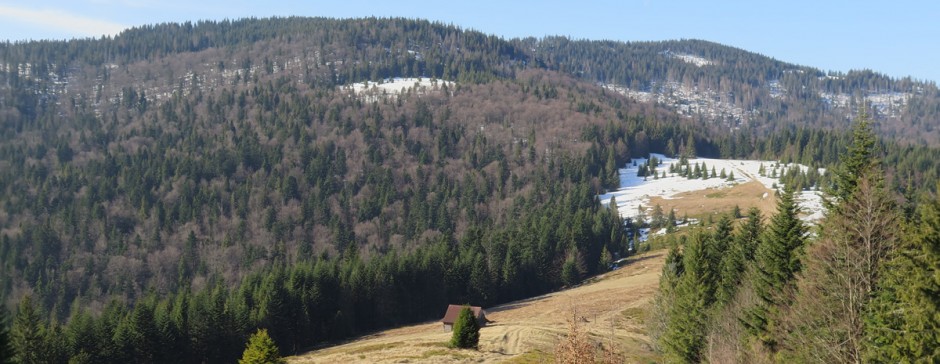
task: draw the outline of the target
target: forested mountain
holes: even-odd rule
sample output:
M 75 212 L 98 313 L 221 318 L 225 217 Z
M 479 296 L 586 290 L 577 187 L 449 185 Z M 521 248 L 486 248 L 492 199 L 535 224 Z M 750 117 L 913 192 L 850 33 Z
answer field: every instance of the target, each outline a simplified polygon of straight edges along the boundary
M 127 30 L 114 38 L 0 44 L 0 273 L 5 307 L 18 306 L 13 334 L 36 333 L 17 347 L 39 348 L 44 361 L 83 360 L 93 362 L 235 361 L 249 333 L 264 327 L 286 352 L 382 327 L 436 317 L 447 303 L 466 302 L 487 306 L 556 289 L 606 269 L 611 258 L 630 254 L 631 227 L 593 197 L 617 183 L 617 168 L 630 158 L 654 151 L 674 154 L 694 149 L 698 155 L 779 158 L 822 166 L 833 163 L 850 138 L 826 127 L 845 122 L 831 109 L 812 109 L 807 102 L 763 96 L 764 81 L 780 78 L 788 91 L 797 89 L 787 77 L 791 66 L 745 52 L 703 42 L 642 43 L 576 42 L 560 38 L 509 40 L 431 22 L 401 19 L 334 19 L 282 18 L 156 25 Z M 669 105 L 636 101 L 597 83 L 641 89 L 673 78 L 735 93 L 735 103 L 778 116 L 736 124 L 741 130 L 728 134 L 726 125 L 684 116 Z M 898 132 L 889 125 L 906 125 L 929 139 L 934 112 L 916 105 L 935 105 L 935 86 L 910 81 L 848 75 L 826 84 L 826 92 L 915 91 L 898 118 L 887 117 L 880 125 L 886 137 Z M 937 180 L 940 151 L 887 139 L 880 142 L 892 187 L 913 197 Z M 353 88 L 353 83 L 408 77 L 431 78 L 398 90 Z M 697 56 L 728 66 L 720 72 L 678 61 L 676 54 Z
M 790 64 L 747 51 L 700 40 L 649 42 L 577 41 L 559 36 L 541 39 L 528 38 L 522 47 L 532 51 L 535 63 L 542 67 L 575 75 L 584 79 L 600 83 L 635 99 L 660 103 L 688 117 L 730 128 L 745 127 L 768 131 L 795 125 L 809 125 L 820 128 L 847 128 L 861 101 L 872 105 L 871 116 L 876 122 L 876 128 L 882 135 L 903 138 L 914 144 L 937 144 L 940 140 L 936 129 L 940 114 L 940 92 L 934 83 L 909 79 L 893 79 L 869 70 L 853 71 L 846 73 L 828 73 L 809 67 Z

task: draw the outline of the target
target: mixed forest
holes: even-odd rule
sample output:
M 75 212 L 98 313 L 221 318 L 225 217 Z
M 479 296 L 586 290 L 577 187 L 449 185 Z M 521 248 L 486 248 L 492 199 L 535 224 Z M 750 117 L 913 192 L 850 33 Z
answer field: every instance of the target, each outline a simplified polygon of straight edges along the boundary
M 801 101 L 775 101 L 763 119 L 733 126 L 681 116 L 666 106 L 636 101 L 602 87 L 597 82 L 642 86 L 674 77 L 752 88 L 756 96 L 762 82 L 797 67 L 708 42 L 626 43 L 575 41 L 559 38 L 509 40 L 432 22 L 402 19 L 357 19 L 277 18 L 156 25 L 130 29 L 113 38 L 0 44 L 0 290 L 10 339 L 18 362 L 233 362 L 239 358 L 249 336 L 261 329 L 287 354 L 381 328 L 438 318 L 448 303 L 469 303 L 486 307 L 570 286 L 608 269 L 611 261 L 635 253 L 634 231 L 646 222 L 623 220 L 594 197 L 618 184 L 617 170 L 632 157 L 658 152 L 670 155 L 775 159 L 844 171 L 822 180 L 796 173 L 787 179 L 789 188 L 833 185 L 832 233 L 803 248 L 804 227 L 775 228 L 778 219 L 787 220 L 786 194 L 767 228 L 753 213 L 744 224 L 722 219 L 713 233 L 693 235 L 671 253 L 662 288 L 665 301 L 691 305 L 674 311 L 703 313 L 690 322 L 671 311 L 662 313 L 662 349 L 681 361 L 714 360 L 719 353 L 682 345 L 732 337 L 716 330 L 745 330 L 721 325 L 738 305 L 751 305 L 747 331 L 750 342 L 755 356 L 794 355 L 786 348 L 807 346 L 779 333 L 810 332 L 822 321 L 787 322 L 787 315 L 827 297 L 823 281 L 804 282 L 802 272 L 829 268 L 802 255 L 807 248 L 838 254 L 857 217 L 856 205 L 875 195 L 893 211 L 887 223 L 905 222 L 906 231 L 878 248 L 879 260 L 871 265 L 856 329 L 885 349 L 910 338 L 870 331 L 866 325 L 914 325 L 914 318 L 877 308 L 924 298 L 909 288 L 929 281 L 927 276 L 875 274 L 896 265 L 913 272 L 931 262 L 914 252 L 935 240 L 940 141 L 896 139 L 901 134 L 931 135 L 940 106 L 934 84 L 891 79 L 872 73 L 850 74 L 826 87 L 861 93 L 878 88 L 921 91 L 896 118 L 858 104 L 873 122 L 857 133 L 844 133 L 845 115 Z M 349 84 L 402 77 L 430 77 L 433 86 L 410 88 L 397 93 L 352 91 Z M 761 247 L 774 233 L 796 235 L 787 269 L 770 267 L 781 253 Z M 664 55 L 666 49 L 718 59 L 729 68 L 689 68 Z M 847 151 L 860 149 L 870 163 L 846 163 Z M 925 354 L 866 352 L 866 359 Z M 669 331 L 689 324 L 701 330 Z M 784 298 L 766 292 L 792 292 Z M 870 138 L 859 148 L 859 134 Z

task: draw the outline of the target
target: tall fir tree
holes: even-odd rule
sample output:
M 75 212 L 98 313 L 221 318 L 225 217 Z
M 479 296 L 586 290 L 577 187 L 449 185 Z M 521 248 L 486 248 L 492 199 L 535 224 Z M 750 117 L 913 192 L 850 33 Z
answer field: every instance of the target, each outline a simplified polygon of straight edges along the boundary
M 0 307 L 0 364 L 8 364 L 13 363 L 14 355 L 14 350 L 11 341 L 10 333 L 7 328 L 7 314 L 5 308 Z
M 920 204 L 915 217 L 907 226 L 899 241 L 899 245 L 882 268 L 883 275 L 866 317 L 866 331 L 865 360 L 872 362 L 940 362 L 940 298 L 940 260 L 940 200 L 933 198 Z M 940 194 L 940 184 L 936 191 Z
M 23 364 L 40 363 L 40 354 L 43 352 L 43 333 L 39 315 L 32 302 L 31 296 L 25 296 L 21 301 L 16 314 L 12 330 L 12 339 L 15 352 L 15 361 Z
M 794 199 L 793 189 L 785 188 L 777 203 L 777 213 L 773 216 L 758 245 L 755 254 L 755 272 L 752 282 L 759 303 L 747 312 L 747 325 L 750 332 L 771 349 L 775 346 L 775 340 L 770 334 L 777 324 L 780 305 L 787 304 L 784 292 L 791 287 L 794 277 L 802 269 L 802 257 L 806 236 L 806 228 L 798 216 L 800 209 Z
M 665 331 L 661 339 L 661 345 L 667 359 L 672 362 L 701 362 L 707 330 L 707 317 L 708 309 L 714 301 L 715 279 L 714 273 L 711 267 L 713 263 L 709 261 L 708 245 L 711 237 L 706 234 L 700 234 L 690 238 L 683 252 L 683 272 L 675 288 L 674 299 L 670 306 Z
M 735 294 L 746 270 L 746 266 L 753 258 L 755 248 L 762 230 L 761 212 L 756 208 L 751 208 L 746 222 L 739 227 L 726 251 L 722 256 L 720 266 L 720 282 L 716 294 L 716 298 L 719 304 L 726 304 L 730 302 Z
M 678 246 L 672 246 L 667 254 L 659 283 L 659 289 L 654 297 L 649 320 L 647 325 L 649 334 L 652 339 L 657 351 L 663 351 L 665 342 L 664 336 L 668 327 L 668 321 L 670 316 L 671 306 L 675 301 L 675 290 L 684 271 L 683 264 L 683 257 Z
M 859 177 L 874 167 L 879 163 L 875 160 L 875 148 L 876 138 L 872 130 L 870 119 L 863 105 L 860 109 L 852 128 L 852 142 L 840 159 L 840 164 L 835 168 L 831 190 L 827 193 L 835 200 L 829 202 L 827 207 L 831 210 L 837 209 L 839 204 L 848 199 L 856 188 Z
M 703 259 L 701 259 L 702 269 L 704 273 L 704 278 L 706 282 L 706 302 L 708 306 L 712 305 L 715 301 L 721 278 L 721 261 L 726 254 L 731 242 L 733 235 L 733 228 L 731 220 L 728 215 L 721 215 L 712 232 L 703 235 Z

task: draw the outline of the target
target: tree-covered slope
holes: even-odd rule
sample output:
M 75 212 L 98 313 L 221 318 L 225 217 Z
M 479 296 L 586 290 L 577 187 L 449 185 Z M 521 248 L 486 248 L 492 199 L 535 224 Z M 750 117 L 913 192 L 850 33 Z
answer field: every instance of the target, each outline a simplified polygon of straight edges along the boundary
M 846 73 L 827 73 L 811 67 L 791 64 L 748 51 L 701 40 L 686 40 L 651 42 L 628 42 L 573 40 L 562 37 L 550 37 L 537 40 L 533 38 L 522 41 L 524 48 L 533 50 L 533 62 L 540 66 L 578 76 L 584 79 L 605 84 L 634 98 L 662 104 L 688 117 L 728 128 L 748 127 L 753 129 L 769 131 L 800 125 L 832 129 L 845 129 L 863 101 L 871 105 L 878 131 L 885 136 L 904 138 L 907 142 L 936 145 L 940 140 L 935 131 L 940 115 L 940 94 L 935 83 L 909 79 L 893 79 L 870 70 L 853 71 Z
M 631 157 L 653 152 L 677 153 L 677 146 L 692 145 L 699 155 L 782 158 L 823 166 L 835 160 L 846 136 L 807 123 L 766 136 L 757 126 L 732 133 L 656 104 L 637 101 L 600 86 L 557 51 L 556 61 L 545 61 L 545 45 L 560 40 L 510 40 L 425 21 L 398 19 L 331 19 L 283 18 L 159 25 L 131 29 L 111 39 L 0 44 L 0 294 L 8 307 L 31 301 L 48 324 L 32 321 L 51 362 L 70 357 L 98 362 L 155 361 L 235 361 L 255 328 L 266 328 L 284 353 L 382 327 L 433 318 L 444 304 L 456 302 L 487 306 L 556 289 L 603 270 L 610 257 L 628 255 L 630 228 L 593 197 L 617 184 L 617 168 Z M 937 177 L 937 150 L 884 142 L 895 184 L 913 191 Z M 406 77 L 431 78 L 398 90 L 355 90 L 353 83 Z M 584 55 L 604 50 L 600 42 Z

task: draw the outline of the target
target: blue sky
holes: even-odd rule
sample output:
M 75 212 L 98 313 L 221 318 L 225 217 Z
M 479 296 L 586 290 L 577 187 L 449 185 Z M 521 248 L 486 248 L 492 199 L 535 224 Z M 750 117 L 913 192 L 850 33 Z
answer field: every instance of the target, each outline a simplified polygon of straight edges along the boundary
M 336 17 L 397 16 L 435 20 L 506 37 L 561 35 L 578 38 L 632 41 L 692 38 L 708 40 L 760 53 L 784 61 L 829 70 L 871 69 L 895 77 L 911 76 L 923 80 L 940 81 L 940 1 L 761 1 L 622 0 L 618 1 L 477 1 L 460 3 L 449 1 L 343 1 L 282 1 L 272 4 L 268 1 L 168 0 L 109 0 L 19 1 L 0 0 L 0 39 L 12 40 L 43 39 L 64 39 L 115 34 L 127 27 L 153 23 L 295 15 Z

